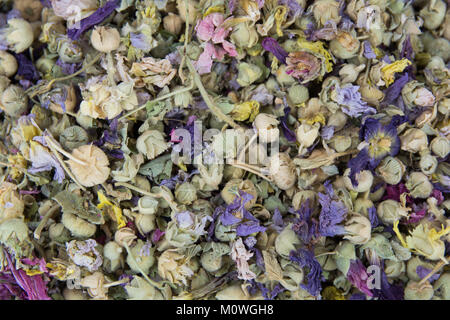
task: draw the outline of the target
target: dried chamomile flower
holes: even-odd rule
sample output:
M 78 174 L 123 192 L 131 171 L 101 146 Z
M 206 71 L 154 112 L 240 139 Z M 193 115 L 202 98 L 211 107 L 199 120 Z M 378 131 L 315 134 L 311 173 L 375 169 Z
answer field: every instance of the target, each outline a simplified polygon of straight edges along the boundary
M 72 156 L 76 159 L 70 159 L 66 162 L 69 164 L 70 168 L 80 183 L 84 186 L 89 187 L 104 183 L 110 175 L 109 161 L 105 153 L 99 148 L 91 144 L 89 145 L 85 145 L 77 148 L 72 151 Z
M 269 162 L 269 169 L 270 175 L 273 179 L 275 184 L 282 190 L 287 190 L 293 187 L 297 181 L 297 177 L 296 168 L 293 162 L 287 153 L 281 153 L 280 154 L 276 154 L 270 157 Z
M 156 130 L 147 130 L 139 136 L 136 143 L 136 147 L 140 153 L 144 154 L 150 161 L 168 149 L 169 145 L 165 140 L 163 135 L 160 131 Z
M 125 286 L 125 290 L 127 291 L 129 300 L 163 300 L 163 296 L 159 290 L 149 283 L 144 279 L 138 276 L 134 276 L 131 282 Z

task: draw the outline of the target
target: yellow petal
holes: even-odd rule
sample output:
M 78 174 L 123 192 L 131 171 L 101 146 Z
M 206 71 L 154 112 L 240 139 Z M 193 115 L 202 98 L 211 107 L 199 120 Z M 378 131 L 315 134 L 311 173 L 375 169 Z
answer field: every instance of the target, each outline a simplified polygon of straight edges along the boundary
M 405 58 L 404 59 L 398 60 L 381 68 L 382 77 L 385 82 L 387 87 L 394 82 L 394 77 L 396 72 L 402 72 L 407 66 L 411 64 L 411 63 L 412 62 Z
M 99 204 L 97 206 L 98 209 L 102 209 L 105 205 L 108 205 L 113 206 L 113 205 L 102 192 L 103 191 L 98 191 L 97 194 L 99 202 Z
M 399 222 L 399 220 L 398 220 L 394 222 L 393 229 L 401 243 L 403 247 L 410 249 L 409 248 L 409 247 L 405 241 L 404 237 L 403 236 L 400 232 L 398 228 Z
M 300 47 L 300 48 L 309 50 L 324 57 L 325 59 L 326 72 L 331 72 L 333 69 L 333 64 L 334 60 L 332 56 L 324 47 L 324 46 L 323 42 L 319 41 L 315 41 L 315 42 L 308 41 L 304 38 L 299 38 L 298 43 Z

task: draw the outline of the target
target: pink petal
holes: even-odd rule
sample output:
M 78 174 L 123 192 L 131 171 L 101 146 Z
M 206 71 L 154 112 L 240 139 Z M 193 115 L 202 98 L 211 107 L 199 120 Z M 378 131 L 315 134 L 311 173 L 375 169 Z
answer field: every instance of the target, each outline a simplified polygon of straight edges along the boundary
M 217 28 L 214 33 L 212 39 L 213 42 L 216 43 L 222 43 L 228 35 L 230 31 L 224 28 Z
M 237 56 L 237 52 L 235 47 L 232 43 L 225 40 L 225 41 L 222 42 L 223 49 L 231 56 L 233 57 Z
M 204 19 L 210 18 L 215 27 L 217 27 L 221 25 L 224 21 L 224 17 L 223 14 L 219 13 L 211 13 Z
M 209 16 L 204 19 L 198 22 L 195 28 L 197 35 L 198 39 L 202 40 L 203 41 L 209 41 L 212 37 L 214 33 L 215 28 L 212 22 L 212 19 L 208 19 Z
M 203 74 L 211 72 L 212 65 L 213 63 L 212 56 L 215 55 L 215 50 L 213 45 L 207 42 L 203 52 L 199 57 L 199 58 L 194 64 L 195 67 L 199 73 L 199 74 Z

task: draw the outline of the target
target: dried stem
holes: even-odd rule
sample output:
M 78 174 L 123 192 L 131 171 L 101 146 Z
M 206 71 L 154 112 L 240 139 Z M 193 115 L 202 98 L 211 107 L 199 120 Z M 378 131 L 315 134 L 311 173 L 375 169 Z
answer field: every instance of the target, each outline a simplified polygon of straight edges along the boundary
M 34 232 L 34 238 L 38 240 L 40 239 L 40 235 L 42 231 L 49 219 L 53 217 L 53 216 L 60 208 L 60 206 L 59 205 L 55 205 L 47 211 L 43 218 L 42 218 Z
M 62 154 L 68 158 L 81 165 L 86 166 L 87 166 L 87 163 L 83 162 L 61 148 L 58 144 L 53 141 L 53 139 L 48 136 L 46 136 L 45 139 L 48 145 L 50 145 L 51 144 L 54 149 Z
M 192 90 L 194 86 L 194 82 L 192 82 L 188 87 L 177 90 L 157 98 L 151 101 L 150 103 L 161 101 L 178 94 Z M 147 102 L 141 106 L 127 113 L 121 117 L 120 116 L 119 121 L 124 119 L 133 114 L 145 108 L 149 102 Z
M 229 117 L 222 112 L 220 108 L 217 107 L 209 96 L 207 92 L 202 83 L 200 76 L 197 72 L 188 56 L 186 59 L 188 68 L 193 76 L 194 82 L 198 88 L 202 97 L 209 108 L 214 115 L 220 120 L 225 122 L 231 126 L 231 127 L 236 129 L 241 127 L 237 124 Z
M 260 168 L 253 166 L 248 165 L 243 163 L 237 162 L 239 161 L 233 161 L 235 162 L 230 162 L 229 165 L 239 168 L 252 173 L 268 181 L 269 182 L 273 182 L 272 178 L 264 175 L 259 171 L 257 170 L 261 170 Z
M 423 285 L 427 280 L 441 269 L 444 265 L 448 264 L 448 261 L 447 261 L 450 257 L 450 256 L 442 260 L 433 268 L 431 272 L 430 272 L 419 282 L 419 286 Z

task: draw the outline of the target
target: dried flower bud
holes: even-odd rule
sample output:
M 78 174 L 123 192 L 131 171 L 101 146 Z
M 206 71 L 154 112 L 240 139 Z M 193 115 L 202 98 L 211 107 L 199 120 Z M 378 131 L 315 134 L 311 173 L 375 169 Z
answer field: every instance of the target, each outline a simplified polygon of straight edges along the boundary
M 396 278 L 400 276 L 404 273 L 406 268 L 405 266 L 405 262 L 401 261 L 386 260 L 385 263 L 385 267 L 384 271 L 386 274 L 388 278 Z
M 434 284 L 435 296 L 437 295 L 441 297 L 443 301 L 444 300 L 449 300 L 450 298 L 450 273 L 448 272 L 444 272 Z
M 358 39 L 356 39 L 356 35 L 354 32 L 353 34 L 345 31 L 339 31 L 335 39 L 330 42 L 330 51 L 337 57 L 341 59 L 349 59 L 357 55 L 360 47 L 360 43 Z
M 428 175 L 430 175 L 434 173 L 437 168 L 438 164 L 438 160 L 435 157 L 428 153 L 426 153 L 421 155 L 419 163 L 419 166 L 423 174 Z
M 89 142 L 89 138 L 88 134 L 82 127 L 78 126 L 73 126 L 66 128 L 60 136 L 59 139 L 61 144 L 63 148 L 70 150 L 72 150 L 88 143 Z
M 66 228 L 70 231 L 73 236 L 80 238 L 88 238 L 94 235 L 97 229 L 96 225 L 95 225 L 84 220 L 69 212 L 64 212 L 61 221 Z
M 420 10 L 419 14 L 423 19 L 424 23 L 424 27 L 430 30 L 435 30 L 441 25 L 444 20 L 447 6 L 445 2 L 441 0 L 437 0 L 435 1 L 430 1 L 429 4 Z
M 0 105 L 7 115 L 17 118 L 27 111 L 28 107 L 28 97 L 25 93 L 21 86 L 15 85 L 11 85 L 6 88 L 3 92 L 1 96 Z
M 278 126 L 279 122 L 274 115 L 265 113 L 259 113 L 254 120 L 253 125 L 256 130 L 258 134 L 259 140 L 263 143 L 271 143 L 279 139 L 279 131 Z
M 421 172 L 412 172 L 409 176 L 409 178 L 406 183 L 405 185 L 407 189 L 408 189 L 411 196 L 415 198 L 428 198 L 433 190 L 433 186 L 426 175 Z
M 355 244 L 359 245 L 367 243 L 371 238 L 371 221 L 362 215 L 352 212 L 349 219 L 345 222 L 345 227 L 346 234 L 344 238 Z
M 371 187 L 373 183 L 373 177 L 372 173 L 368 170 L 364 170 L 356 174 L 355 178 L 357 182 L 357 186 L 354 186 L 349 177 L 350 173 L 350 168 L 347 168 L 344 173 L 344 182 L 347 189 L 352 191 L 361 192 L 361 193 L 370 190 Z
M 363 215 L 366 217 L 369 217 L 369 209 L 373 207 L 374 207 L 374 203 L 369 199 L 361 198 L 357 198 L 354 202 L 353 209 L 354 211 Z
M 416 153 L 421 151 L 427 148 L 428 144 L 428 139 L 426 133 L 420 129 L 410 128 L 403 133 L 400 137 L 401 143 L 401 149 L 412 153 Z
M 14 18 L 7 21 L 8 27 L 5 28 L 0 35 L 0 39 L 3 38 L 7 43 L 10 49 L 16 53 L 20 53 L 24 51 L 29 48 L 32 44 L 34 40 L 34 36 L 33 29 L 30 23 L 23 19 L 19 18 Z
M 133 245 L 134 241 L 137 237 L 132 229 L 127 227 L 125 227 L 116 231 L 115 235 L 114 236 L 114 241 L 118 243 L 119 245 L 124 246 L 125 243 L 129 248 Z
M 16 58 L 12 55 L 5 51 L 1 50 L 0 51 L 0 75 L 4 76 L 9 77 L 13 76 L 16 72 L 18 68 L 18 66 Z
M 417 282 L 410 280 L 405 288 L 404 292 L 404 296 L 405 300 L 431 300 L 434 294 L 433 286 L 427 281 L 423 284 L 419 284 L 419 282 Z
M 224 200 L 227 204 L 231 204 L 237 196 L 239 190 L 248 193 L 254 197 L 243 206 L 247 209 L 250 209 L 256 202 L 258 194 L 256 188 L 251 180 L 233 179 L 226 183 L 222 191 L 221 190 L 221 195 Z
M 83 52 L 82 48 L 79 44 L 78 42 L 71 41 L 71 40 L 67 38 L 63 38 L 58 45 L 58 54 L 61 60 L 66 63 L 77 63 L 82 62 L 83 58 Z
M 73 173 L 82 185 L 88 187 L 104 183 L 108 178 L 110 171 L 108 158 L 104 152 L 99 148 L 91 144 L 89 145 L 85 145 L 77 148 L 72 151 L 72 156 L 86 164 L 84 165 L 72 159 L 67 161 Z
M 155 247 L 149 248 L 148 246 L 149 242 L 145 242 L 139 239 L 138 239 L 136 244 L 130 249 L 132 256 L 128 254 L 126 261 L 129 266 L 133 272 L 138 273 L 142 271 L 148 274 L 150 269 L 155 263 L 155 259 L 154 255 Z M 132 255 L 134 258 L 133 260 Z
M 139 233 L 143 234 L 147 234 L 156 229 L 156 217 L 155 215 L 143 214 L 135 214 L 135 219 L 134 221 L 139 232 Z
M 412 256 L 406 263 L 406 274 L 410 280 L 419 282 L 421 279 L 417 273 L 417 269 L 419 266 L 432 270 L 434 267 L 433 263 L 427 262 L 428 261 L 424 261 L 418 256 Z
M 263 74 L 261 68 L 254 64 L 252 64 L 243 62 L 238 65 L 238 76 L 236 80 L 238 84 L 244 87 L 248 86 L 260 78 Z
M 198 12 L 197 8 L 199 4 L 198 3 L 197 1 L 193 0 L 189 1 L 181 0 L 177 0 L 177 5 L 178 13 L 183 22 L 187 21 L 186 20 L 186 12 L 188 12 L 188 23 L 192 25 L 196 23 L 197 15 L 198 17 Z M 185 7 L 186 2 L 188 5 L 188 11 L 186 11 L 186 5 Z
M 159 205 L 159 201 L 153 197 L 149 196 L 144 196 L 139 199 L 137 207 L 139 214 L 146 215 L 154 215 L 158 211 Z
M 433 106 L 435 102 L 435 98 L 431 91 L 426 88 L 424 84 L 416 80 L 414 80 L 407 83 L 402 89 L 401 93 L 405 104 L 407 108 L 412 109 L 416 106 L 424 107 L 428 107 Z
M 269 168 L 270 174 L 273 179 L 275 184 L 282 190 L 287 190 L 293 187 L 297 180 L 296 168 L 294 164 L 288 154 L 284 153 L 279 153 L 281 154 L 276 154 L 270 157 Z
M 352 138 L 349 136 L 345 135 L 334 135 L 329 141 L 329 146 L 333 148 L 336 152 L 343 152 L 347 150 L 351 147 L 352 143 Z
M 343 65 L 343 66 L 339 71 L 339 75 L 341 79 L 341 83 L 344 84 L 348 83 L 352 83 L 356 81 L 360 72 L 365 69 L 365 64 L 359 65 L 357 66 L 353 64 L 348 63 Z
M 114 272 L 120 268 L 118 267 L 123 267 L 123 260 L 124 262 L 123 253 L 123 248 L 113 241 L 109 241 L 109 242 L 105 244 L 103 251 L 105 261 L 104 262 L 104 267 L 106 267 L 107 271 L 110 272 Z
M 149 160 L 153 159 L 165 151 L 166 151 L 169 146 L 165 140 L 163 135 L 160 131 L 156 130 L 147 130 L 140 135 L 136 143 L 136 147 L 140 153 L 143 153 Z
M 388 225 L 392 225 L 403 217 L 407 216 L 407 212 L 402 208 L 400 203 L 394 200 L 390 199 L 382 201 L 378 205 L 377 210 L 377 214 L 380 219 L 384 224 Z
M 101 26 L 97 27 L 92 31 L 90 40 L 93 47 L 98 51 L 107 53 L 115 50 L 119 47 L 120 43 L 120 35 L 116 28 L 108 28 Z
M 394 185 L 398 184 L 401 180 L 406 170 L 405 166 L 401 160 L 394 157 L 388 156 L 384 158 L 376 169 L 378 176 L 382 178 L 385 182 L 389 184 Z
M 341 21 L 341 16 L 339 13 L 339 5 L 336 1 L 330 0 L 315 0 L 312 6 L 312 12 L 316 21 L 319 26 L 324 26 L 327 22 L 331 20 L 337 24 Z
M 176 35 L 180 34 L 183 24 L 183 22 L 182 17 L 181 19 L 179 15 L 174 14 L 170 11 L 167 16 L 163 18 L 163 21 L 164 29 Z
M 293 104 L 298 105 L 303 103 L 309 100 L 309 95 L 308 88 L 304 86 L 299 84 L 295 84 L 288 89 L 288 96 L 290 100 Z
M 306 148 L 311 146 L 317 138 L 319 135 L 320 124 L 318 123 L 313 124 L 315 125 L 306 124 L 308 123 L 303 123 L 296 129 L 296 133 L 297 141 Z
M 347 274 L 350 267 L 350 265 L 351 261 L 356 259 L 355 244 L 354 244 L 348 240 L 344 240 L 344 241 L 339 242 L 335 249 L 336 253 L 333 257 L 336 263 L 337 269 L 346 275 Z
M 233 30 L 230 37 L 236 46 L 240 48 L 250 48 L 254 46 L 258 43 L 259 36 L 254 25 L 247 22 L 242 22 L 233 27 Z
M 450 142 L 447 137 L 437 136 L 431 141 L 430 146 L 431 151 L 440 158 L 442 159 L 447 157 L 447 156 L 450 152 Z
M 336 132 L 342 129 L 345 125 L 347 123 L 348 117 L 346 114 L 341 111 L 338 111 L 334 113 L 330 115 L 330 116 L 328 119 L 327 126 L 331 126 L 335 127 L 335 132 Z

